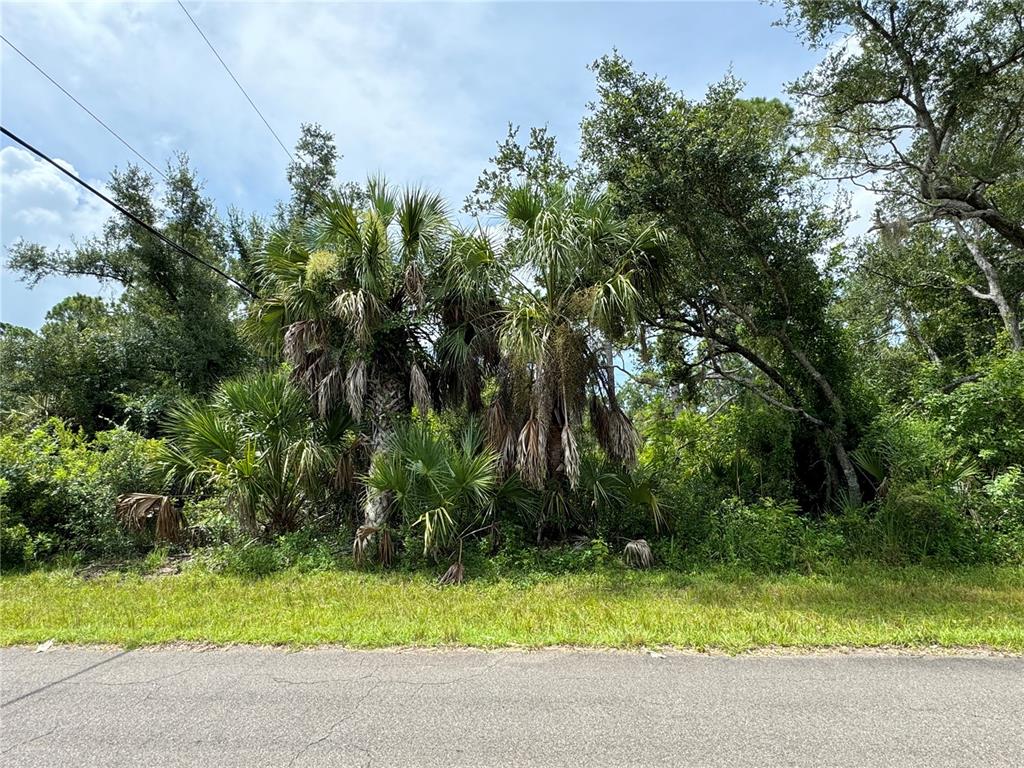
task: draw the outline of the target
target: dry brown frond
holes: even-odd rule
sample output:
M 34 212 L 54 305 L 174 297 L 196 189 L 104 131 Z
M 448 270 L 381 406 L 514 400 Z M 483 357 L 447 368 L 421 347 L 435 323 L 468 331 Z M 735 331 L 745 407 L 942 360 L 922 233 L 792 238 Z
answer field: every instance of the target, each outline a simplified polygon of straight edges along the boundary
M 359 568 L 366 563 L 370 544 L 373 536 L 378 530 L 377 526 L 365 525 L 361 525 L 356 531 L 353 541 L 352 549 L 354 562 Z
M 346 380 L 346 398 L 353 417 L 357 422 L 362 419 L 363 407 L 367 386 L 367 372 L 365 360 L 359 359 L 351 363 Z
M 346 491 L 351 491 L 354 487 L 355 474 L 353 457 L 351 450 L 347 450 L 340 454 L 336 463 L 333 484 L 336 489 Z
M 581 466 L 580 456 L 576 438 L 569 422 L 563 426 L 561 435 L 562 455 L 562 463 L 571 488 L 575 489 L 579 482 Z
M 638 433 L 628 416 L 620 409 L 616 407 L 609 413 L 608 422 L 608 452 L 610 457 L 619 462 L 626 468 L 632 468 L 636 463 L 640 438 Z
M 377 300 L 368 292 L 360 289 L 355 291 L 345 291 L 341 293 L 333 300 L 331 307 L 334 312 L 348 327 L 360 344 L 368 344 L 371 340 L 373 322 L 377 314 Z
M 305 358 L 311 323 L 307 321 L 298 321 L 290 324 L 285 331 L 283 353 L 286 360 L 297 368 L 304 367 Z
M 337 366 L 333 366 L 320 381 L 316 391 L 316 400 L 318 412 L 321 417 L 326 417 L 337 405 L 341 401 L 344 390 L 345 379 L 343 371 Z
M 485 416 L 485 421 L 487 445 L 493 450 L 497 452 L 501 451 L 510 426 L 505 409 L 500 397 L 495 397 L 486 409 Z
M 391 533 L 389 528 L 385 527 L 380 530 L 378 538 L 378 559 L 382 566 L 386 568 L 391 566 L 394 560 L 395 554 L 395 548 Z
M 410 386 L 409 390 L 411 399 L 421 416 L 426 416 L 432 408 L 432 401 L 428 382 L 424 373 L 418 364 L 413 362 L 410 373 Z
M 181 511 L 175 507 L 168 496 L 140 493 L 130 493 L 118 497 L 116 508 L 120 520 L 129 530 L 140 531 L 144 529 L 150 520 L 155 520 L 155 540 L 173 543 L 179 541 L 186 526 L 186 521 Z
M 631 567 L 643 569 L 650 568 L 653 564 L 653 555 L 648 543 L 645 539 L 629 540 L 624 549 L 624 557 L 627 564 Z
M 407 295 L 411 300 L 414 306 L 419 309 L 425 305 L 425 283 L 423 275 L 419 267 L 415 261 L 410 261 L 405 271 L 404 280 L 404 289 Z
M 606 454 L 611 454 L 610 445 L 609 415 L 607 409 L 601 399 L 595 395 L 592 395 L 590 401 L 590 418 L 591 426 L 594 431 L 597 442 Z
M 536 488 L 542 488 L 546 476 L 547 460 L 545 440 L 539 420 L 535 417 L 531 417 L 524 425 L 519 435 L 517 458 L 517 466 L 524 483 L 528 486 Z
M 464 579 L 464 568 L 461 562 L 456 562 L 450 566 L 446 572 L 438 578 L 438 584 L 445 586 L 462 584 Z

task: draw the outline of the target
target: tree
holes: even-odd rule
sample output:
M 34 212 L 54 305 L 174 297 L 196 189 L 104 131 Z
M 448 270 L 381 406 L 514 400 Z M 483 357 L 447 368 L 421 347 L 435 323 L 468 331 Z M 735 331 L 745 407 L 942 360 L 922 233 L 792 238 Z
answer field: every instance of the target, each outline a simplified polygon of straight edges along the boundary
M 1024 150 L 1024 4 L 1019 0 L 928 0 L 904 4 L 882 0 L 786 0 L 788 22 L 814 47 L 830 46 L 821 64 L 791 88 L 802 99 L 809 128 L 835 175 L 878 193 L 887 203 L 887 215 L 912 226 L 943 221 L 962 242 L 986 282 L 986 289 L 970 288 L 972 296 L 995 304 L 1015 350 L 1024 346 L 1018 315 L 1020 294 L 1005 289 L 1006 271 L 1017 266 L 1024 255 L 1024 212 L 1020 192 Z
M 167 389 L 196 394 L 210 390 L 220 379 L 239 370 L 245 361 L 245 352 L 232 318 L 240 299 L 232 287 L 205 266 L 187 258 L 118 214 L 106 221 L 102 234 L 70 249 L 50 249 L 20 241 L 10 249 L 9 266 L 32 285 L 51 275 L 92 276 L 123 289 L 113 307 L 103 308 L 98 300 L 77 299 L 58 308 L 43 336 L 55 336 L 60 325 L 73 334 L 75 324 L 89 330 L 97 344 L 103 340 L 95 335 L 102 325 L 109 336 L 109 345 L 97 353 L 97 364 L 107 369 L 106 380 L 116 380 L 129 366 L 136 370 L 128 377 L 142 385 L 136 394 L 145 398 Z M 200 183 L 183 155 L 168 167 L 168 180 L 161 200 L 157 200 L 154 180 L 135 166 L 111 173 L 110 197 L 147 223 L 161 229 L 166 236 L 221 269 L 231 269 L 232 256 L 213 202 L 202 196 Z M 77 412 L 65 414 L 86 424 L 106 412 Z M 116 384 L 103 392 L 122 391 Z M 37 365 L 46 366 L 45 357 Z
M 633 331 L 649 251 L 660 246 L 656 232 L 650 227 L 631 230 L 616 216 L 607 198 L 564 187 L 543 191 L 529 185 L 511 189 L 503 199 L 503 212 L 512 234 L 505 247 L 506 267 L 531 278 L 535 288 L 518 278 L 510 294 L 501 329 L 501 347 L 506 367 L 498 392 L 488 409 L 489 438 L 509 468 L 514 464 L 528 486 L 543 487 L 548 480 L 564 480 L 574 489 L 580 478 L 580 440 L 584 411 L 589 407 L 591 426 L 601 447 L 614 460 L 629 467 L 635 464 L 639 436 L 616 398 L 614 360 L 604 351 Z
M 583 157 L 624 216 L 653 217 L 668 239 L 658 258 L 649 263 L 649 287 L 639 308 L 643 319 L 657 333 L 661 359 L 671 365 L 682 379 L 698 383 L 718 379 L 750 390 L 767 402 L 798 417 L 816 436 L 822 453 L 833 457 L 839 478 L 830 473 L 831 487 L 841 487 L 854 503 L 860 499 L 859 480 L 848 451 L 857 440 L 858 407 L 852 395 L 852 370 L 840 330 L 828 313 L 833 289 L 816 264 L 842 224 L 818 203 L 795 144 L 791 110 L 778 101 L 739 98 L 740 84 L 731 78 L 711 87 L 703 101 L 688 101 L 661 81 L 638 72 L 618 54 L 597 61 L 598 99 L 583 125 Z
M 522 145 L 519 141 L 519 127 L 509 123 L 506 139 L 497 143 L 498 151 L 490 160 L 490 167 L 484 170 L 478 179 L 473 191 L 465 200 L 463 210 L 477 216 L 498 211 L 505 196 L 510 190 L 520 186 L 528 186 L 537 190 L 551 189 L 568 184 L 575 171 L 563 161 L 558 152 L 556 138 L 548 132 L 547 127 L 530 127 L 528 140 Z
M 321 197 L 318 208 L 307 222 L 297 222 L 272 232 L 257 265 L 263 299 L 255 305 L 247 325 L 255 336 L 281 349 L 295 376 L 313 396 L 320 418 L 329 418 L 337 409 L 345 407 L 362 427 L 371 471 L 386 449 L 392 434 L 408 418 L 412 405 L 425 414 L 440 397 L 478 411 L 482 371 L 495 362 L 494 323 L 492 282 L 485 276 L 494 263 L 488 241 L 452 230 L 440 197 L 418 189 L 396 190 L 379 178 L 367 184 L 366 206 L 358 209 L 352 199 L 335 191 Z M 364 521 L 367 528 L 380 529 L 391 500 L 384 494 L 367 494 Z
M 359 201 L 362 191 L 359 185 L 349 182 L 338 184 L 337 179 L 337 165 L 343 159 L 337 149 L 334 135 L 317 123 L 303 123 L 300 127 L 300 136 L 296 143 L 293 159 L 288 164 L 286 174 L 291 190 L 291 198 L 287 205 L 279 205 L 278 212 L 279 223 L 294 221 L 303 221 L 309 218 L 318 207 L 320 197 L 333 191 L 355 202 Z
M 945 379 L 962 375 L 998 348 L 998 339 L 1003 326 L 993 304 L 975 301 L 966 289 L 976 281 L 976 267 L 959 240 L 932 226 L 918 226 L 896 237 L 883 231 L 852 246 L 838 267 L 841 278 L 841 295 L 834 311 L 857 346 L 861 371 L 867 374 L 869 380 L 894 393 L 919 363 L 942 370 Z M 1008 272 L 1007 288 L 1017 288 L 1020 278 L 1019 274 Z

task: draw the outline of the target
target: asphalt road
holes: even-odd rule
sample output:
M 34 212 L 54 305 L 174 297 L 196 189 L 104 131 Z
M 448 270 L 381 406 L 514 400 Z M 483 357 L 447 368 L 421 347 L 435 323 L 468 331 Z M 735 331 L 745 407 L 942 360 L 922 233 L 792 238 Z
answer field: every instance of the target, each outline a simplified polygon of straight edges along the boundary
M 0 766 L 216 766 L 644 766 L 1024 766 L 1024 658 L 923 656 L 876 654 L 738 657 L 555 650 L 530 652 L 438 651 L 359 652 L 328 649 L 296 652 L 268 649 L 107 651 L 57 648 L 38 654 L 29 649 L 0 650 Z

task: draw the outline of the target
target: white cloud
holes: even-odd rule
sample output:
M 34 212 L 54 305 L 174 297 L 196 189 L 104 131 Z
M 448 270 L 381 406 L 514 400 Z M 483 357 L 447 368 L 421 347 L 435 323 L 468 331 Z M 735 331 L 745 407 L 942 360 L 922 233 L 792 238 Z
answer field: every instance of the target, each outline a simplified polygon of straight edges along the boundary
M 9 146 L 0 149 L 0 227 L 5 261 L 7 248 L 19 238 L 49 247 L 69 246 L 74 238 L 79 240 L 99 232 L 110 211 L 106 205 L 46 163 L 19 147 Z M 79 291 L 96 294 L 100 287 L 93 279 L 51 278 L 31 291 L 5 268 L 0 273 L 0 316 L 6 322 L 35 327 L 41 323 L 47 309 L 66 295 Z M 58 160 L 63 167 L 75 173 L 72 164 Z
M 47 164 L 20 147 L 8 146 L 0 149 L 0 228 L 5 251 L 17 238 L 51 247 L 68 245 L 73 237 L 82 238 L 97 233 L 110 212 L 106 204 Z M 77 173 L 71 164 L 57 159 L 59 163 L 73 173 Z M 95 187 L 100 182 L 92 182 Z

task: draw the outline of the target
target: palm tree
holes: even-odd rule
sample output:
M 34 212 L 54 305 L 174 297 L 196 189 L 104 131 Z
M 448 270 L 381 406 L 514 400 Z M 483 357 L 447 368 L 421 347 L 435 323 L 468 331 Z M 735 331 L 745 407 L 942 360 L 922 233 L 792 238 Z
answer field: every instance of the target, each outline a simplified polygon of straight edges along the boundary
M 223 383 L 209 402 L 185 401 L 170 412 L 167 427 L 168 439 L 161 458 L 169 482 L 187 491 L 224 490 L 247 528 L 273 535 L 294 530 L 305 513 L 328 501 L 332 490 L 350 489 L 353 479 L 352 450 L 354 442 L 351 419 L 344 410 L 335 411 L 329 419 L 312 420 L 309 395 L 295 384 L 280 370 L 246 376 Z
M 500 344 L 505 366 L 497 396 L 491 401 L 487 415 L 489 440 L 509 471 L 514 466 L 528 485 L 540 489 L 551 479 L 575 489 L 580 477 L 580 435 L 585 410 L 589 410 L 590 425 L 601 448 L 609 458 L 628 469 L 635 464 L 639 437 L 616 397 L 613 347 L 632 333 L 651 254 L 661 243 L 652 228 L 633 230 L 613 213 L 610 202 L 604 196 L 561 187 L 542 192 L 526 186 L 509 190 L 503 202 L 503 213 L 512 234 L 505 248 L 506 260 L 517 276 L 500 329 Z
M 312 219 L 272 233 L 256 265 L 263 298 L 248 321 L 250 333 L 282 350 L 296 380 L 308 389 L 322 418 L 327 418 L 344 407 L 360 425 L 367 455 L 363 465 L 372 473 L 398 427 L 407 419 L 412 408 L 425 415 L 439 398 L 464 401 L 472 411 L 479 408 L 481 379 L 497 360 L 495 298 L 488 275 L 493 269 L 493 249 L 485 238 L 453 230 L 440 197 L 415 188 L 397 192 L 379 178 L 367 183 L 366 206 L 358 209 L 352 201 L 336 194 L 321 199 Z M 383 528 L 390 500 L 385 493 L 366 493 L 362 534 Z

